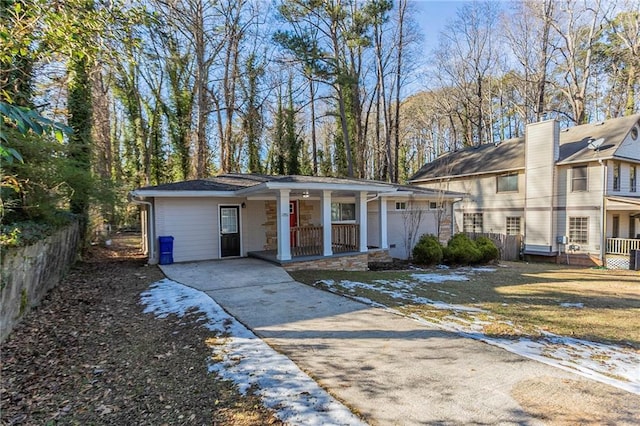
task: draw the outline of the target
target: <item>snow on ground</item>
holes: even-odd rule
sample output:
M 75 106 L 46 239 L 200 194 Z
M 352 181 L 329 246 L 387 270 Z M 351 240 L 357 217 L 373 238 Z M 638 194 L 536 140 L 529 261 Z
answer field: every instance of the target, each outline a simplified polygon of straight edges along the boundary
M 575 303 L 563 302 L 565 303 L 560 303 L 561 308 L 562 307 L 573 308 L 583 308 L 585 304 L 581 303 Z
M 215 301 L 202 292 L 167 279 L 152 284 L 148 290 L 141 294 L 141 301 L 146 307 L 144 313 L 152 313 L 161 318 L 173 313 L 181 317 L 194 313 L 205 315 L 204 326 L 218 334 L 217 344 L 212 346 L 213 358 L 221 361 L 209 365 L 209 372 L 215 372 L 225 379 L 232 380 L 243 394 L 255 386 L 255 391 L 261 398 L 265 405 L 273 409 L 278 417 L 287 424 L 296 425 L 361 425 L 365 424 L 343 405 L 334 399 L 290 360 L 274 350 L 222 309 Z
M 449 315 L 436 322 L 429 321 L 414 314 L 410 317 L 428 325 L 434 325 L 505 349 L 520 355 L 588 377 L 640 395 L 640 354 L 636 351 L 618 346 L 598 343 L 546 333 L 540 338 L 501 339 L 488 336 L 482 332 L 483 326 L 489 324 L 486 320 L 474 318 L 474 313 L 487 313 L 488 311 L 472 307 L 450 304 L 421 297 L 412 293 L 412 289 L 425 282 L 444 282 L 443 277 L 454 276 L 453 281 L 463 281 L 458 274 L 411 274 L 414 279 L 421 280 L 417 276 L 430 276 L 419 283 L 400 281 L 377 280 L 372 284 L 349 281 L 335 282 L 331 280 L 318 281 L 331 291 L 337 293 L 357 294 L 359 290 L 377 291 L 403 303 L 428 305 L 434 308 L 454 311 Z M 365 297 L 357 296 L 358 300 L 376 306 L 380 304 Z M 578 308 L 584 307 L 579 303 L 565 303 L 560 306 Z M 465 319 L 456 316 L 457 312 L 465 312 Z M 383 306 L 400 314 L 393 307 Z M 433 276 L 437 276 L 434 281 L 429 281 Z

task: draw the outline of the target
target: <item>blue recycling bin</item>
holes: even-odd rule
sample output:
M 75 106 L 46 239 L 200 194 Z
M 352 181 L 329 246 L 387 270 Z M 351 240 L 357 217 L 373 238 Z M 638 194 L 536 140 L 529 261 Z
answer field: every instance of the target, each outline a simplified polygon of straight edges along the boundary
M 174 236 L 161 236 L 157 239 L 159 239 L 159 252 L 160 256 L 159 260 L 159 264 L 164 265 L 173 263 L 173 246 Z

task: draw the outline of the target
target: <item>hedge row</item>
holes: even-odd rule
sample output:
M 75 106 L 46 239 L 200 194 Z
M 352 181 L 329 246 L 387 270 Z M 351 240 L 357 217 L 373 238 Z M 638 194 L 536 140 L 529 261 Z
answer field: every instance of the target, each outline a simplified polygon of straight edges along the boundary
M 414 262 L 426 265 L 431 265 L 443 263 L 451 265 L 470 265 L 488 263 L 499 259 L 499 251 L 495 244 L 489 238 L 481 236 L 472 241 L 465 233 L 460 233 L 453 236 L 445 247 L 441 244 L 436 236 L 426 234 L 421 237 L 412 252 Z

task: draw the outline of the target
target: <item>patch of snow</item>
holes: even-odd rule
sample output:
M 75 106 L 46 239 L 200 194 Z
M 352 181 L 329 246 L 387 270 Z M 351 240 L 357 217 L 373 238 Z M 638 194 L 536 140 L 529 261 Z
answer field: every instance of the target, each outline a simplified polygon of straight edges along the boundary
M 436 269 L 438 269 L 446 270 L 450 269 L 450 267 L 446 265 L 442 264 L 438 265 L 437 264 Z
M 581 303 L 575 303 L 563 302 L 565 303 L 560 303 L 561 308 L 562 307 L 573 308 L 583 308 L 585 304 Z
M 498 269 L 490 267 L 489 267 L 475 267 L 471 268 L 471 271 L 476 272 L 494 272 Z
M 408 302 L 414 304 L 422 304 L 429 305 L 437 309 L 470 312 L 485 312 L 481 308 L 458 305 L 437 301 L 423 297 L 417 296 L 411 291 L 420 286 L 414 283 L 402 281 L 394 281 L 380 280 L 376 281 L 372 284 L 346 280 L 342 280 L 338 283 L 332 280 L 322 280 L 317 282 L 323 284 L 331 291 L 343 295 L 345 291 L 340 291 L 337 287 L 347 291 L 346 292 L 350 297 L 367 304 L 378 307 L 388 307 L 365 297 L 357 295 L 358 290 L 364 290 L 375 291 L 379 293 L 384 294 L 396 300 Z
M 227 313 L 205 293 L 167 279 L 155 283 L 146 291 L 141 294 L 141 303 L 145 305 L 144 313 L 152 313 L 161 319 L 173 313 L 181 317 L 194 313 L 200 313 L 206 317 L 204 326 L 227 337 L 219 338 L 220 345 L 212 345 L 213 357 L 223 361 L 209 364 L 209 371 L 218 373 L 222 378 L 234 381 L 241 392 L 245 393 L 253 386 L 257 387 L 256 393 L 260 396 L 264 404 L 274 410 L 277 417 L 287 424 L 296 425 L 361 425 L 365 424 L 343 405 L 334 399 L 290 360 L 274 350 Z
M 427 283 L 442 283 L 448 281 L 469 281 L 469 279 L 466 275 L 462 274 L 453 273 L 451 274 L 413 274 L 410 276 L 420 282 Z

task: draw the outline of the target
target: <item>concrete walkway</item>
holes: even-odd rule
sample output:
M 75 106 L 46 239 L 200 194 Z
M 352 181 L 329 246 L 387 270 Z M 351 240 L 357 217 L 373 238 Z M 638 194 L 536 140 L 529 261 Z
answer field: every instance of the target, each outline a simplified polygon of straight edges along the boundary
M 633 424 L 640 416 L 640 397 L 556 368 L 527 359 L 498 348 L 451 333 L 296 282 L 280 267 L 256 259 L 238 259 L 161 266 L 168 278 L 203 291 L 273 347 L 287 356 L 333 395 L 373 425 L 476 424 L 544 424 L 548 422 Z

